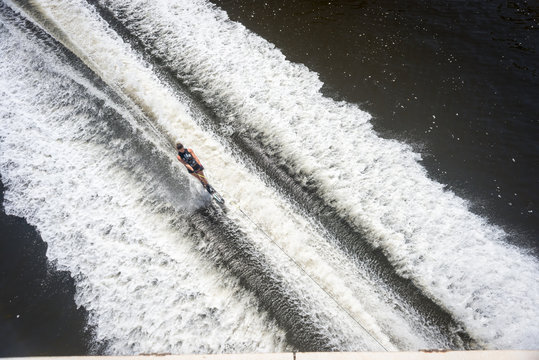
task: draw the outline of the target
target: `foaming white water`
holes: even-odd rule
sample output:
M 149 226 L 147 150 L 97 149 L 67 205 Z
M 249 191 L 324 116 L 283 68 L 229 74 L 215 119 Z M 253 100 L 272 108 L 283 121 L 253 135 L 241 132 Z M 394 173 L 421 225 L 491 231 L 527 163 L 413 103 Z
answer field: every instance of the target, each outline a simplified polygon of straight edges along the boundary
M 258 303 L 237 285 L 234 279 L 226 278 L 194 251 L 181 228 L 172 228 L 168 225 L 175 218 L 174 213 L 150 201 L 148 186 L 117 165 L 118 154 L 113 146 L 100 145 L 94 141 L 107 135 L 106 124 L 101 131 L 90 121 L 100 114 L 91 102 L 98 89 L 80 89 L 86 81 L 39 45 L 34 44 L 9 25 L 0 23 L 0 116 L 2 123 L 0 131 L 0 170 L 6 186 L 5 207 L 7 213 L 23 217 L 37 229 L 48 246 L 47 255 L 60 269 L 69 271 L 76 282 L 76 302 L 90 312 L 90 325 L 95 325 L 97 341 L 107 341 L 109 354 L 137 354 L 143 352 L 167 353 L 274 351 L 284 351 L 284 333 L 257 310 Z M 116 142 L 115 146 L 126 147 L 130 139 L 108 139 Z
M 316 325 L 327 329 L 327 333 L 335 337 L 336 346 L 343 350 L 380 349 L 379 342 L 389 349 L 395 348 L 395 344 L 405 348 L 428 347 L 443 343 L 441 339 L 431 338 L 421 332 L 420 325 L 412 324 L 416 320 L 394 308 L 391 296 L 373 285 L 367 274 L 359 273 L 354 264 L 336 249 L 323 245 L 324 239 L 314 232 L 308 221 L 298 215 L 281 199 L 259 179 L 249 173 L 245 167 L 230 155 L 231 151 L 222 145 L 209 133 L 200 128 L 191 111 L 182 100 L 180 94 L 176 94 L 159 82 L 150 69 L 111 31 L 103 20 L 82 1 L 41 1 L 35 5 L 62 33 L 60 39 L 106 81 L 131 99 L 149 114 L 160 126 L 169 138 L 175 138 L 179 133 L 186 144 L 196 144 L 195 148 L 206 167 L 212 181 L 234 205 L 228 215 L 246 229 L 253 241 L 266 256 L 276 272 L 282 275 L 289 287 L 301 294 L 306 314 L 319 322 L 314 314 L 324 312 L 324 322 Z M 251 216 L 323 289 L 316 288 L 309 277 L 303 273 L 277 248 L 260 234 L 234 206 L 239 206 Z M 159 148 L 165 152 L 169 149 Z
M 403 143 L 379 138 L 373 131 L 369 122 L 370 116 L 353 105 L 324 98 L 320 92 L 321 84 L 316 75 L 301 65 L 291 63 L 271 44 L 247 30 L 240 24 L 230 21 L 225 13 L 204 0 L 189 0 L 178 2 L 147 0 L 101 1 L 135 34 L 174 69 L 233 127 L 247 129 L 262 136 L 278 161 L 288 162 L 295 170 L 297 177 L 317 182 L 327 200 L 368 232 L 373 244 L 382 248 L 397 269 L 465 324 L 467 331 L 490 348 L 536 348 L 538 344 L 539 294 L 539 267 L 536 260 L 504 242 L 505 232 L 469 211 L 466 202 L 428 178 L 426 172 L 418 163 L 420 156 Z

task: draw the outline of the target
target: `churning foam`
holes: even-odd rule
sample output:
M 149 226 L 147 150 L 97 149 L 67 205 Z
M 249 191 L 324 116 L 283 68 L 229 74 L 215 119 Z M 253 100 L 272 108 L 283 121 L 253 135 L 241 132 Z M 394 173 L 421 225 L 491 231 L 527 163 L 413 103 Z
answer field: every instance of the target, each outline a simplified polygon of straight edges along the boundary
M 269 259 L 273 266 L 286 280 L 291 288 L 302 294 L 306 315 L 316 317 L 316 311 L 328 314 L 327 321 L 320 325 L 333 335 L 342 350 L 380 349 L 379 342 L 391 350 L 397 344 L 403 348 L 434 347 L 445 342 L 426 336 L 421 330 L 413 318 L 400 312 L 393 304 L 390 294 L 374 286 L 368 274 L 360 273 L 347 257 L 336 249 L 324 246 L 324 240 L 314 232 L 308 221 L 300 217 L 272 190 L 265 186 L 261 180 L 250 174 L 238 160 L 227 155 L 230 151 L 197 123 L 196 118 L 179 94 L 175 93 L 160 82 L 150 68 L 141 61 L 118 36 L 111 31 L 103 20 L 82 1 L 47 1 L 43 0 L 35 5 L 55 27 L 51 32 L 84 61 L 110 85 L 124 94 L 146 112 L 160 127 L 169 139 L 180 135 L 186 144 L 196 144 L 196 149 L 208 171 L 212 180 L 225 196 L 245 211 L 313 278 L 322 286 L 323 290 L 316 288 L 309 277 L 299 271 L 280 250 L 261 237 L 257 229 L 249 230 L 252 240 Z M 252 226 L 239 211 L 232 207 L 228 215 L 247 229 Z M 157 149 L 161 152 L 170 151 L 164 144 Z M 63 33 L 55 34 L 54 29 L 58 29 Z M 375 336 L 375 342 L 368 334 Z M 113 331 L 112 338 L 118 337 Z
M 358 225 L 369 232 L 372 244 L 382 248 L 399 273 L 410 279 L 464 324 L 469 332 L 489 348 L 537 348 L 539 335 L 539 266 L 534 258 L 505 243 L 506 232 L 469 211 L 467 203 L 429 178 L 418 162 L 421 156 L 402 143 L 377 137 L 369 122 L 371 116 L 354 105 L 325 98 L 320 92 L 321 84 L 316 74 L 301 65 L 289 62 L 281 52 L 268 42 L 228 19 L 227 14 L 205 0 L 188 0 L 177 2 L 154 0 L 100 0 L 101 4 L 111 9 L 125 26 L 173 69 L 233 128 L 262 136 L 276 161 L 287 162 L 300 181 L 315 181 L 325 199 Z
M 358 270 L 339 250 L 322 245 L 325 240 L 315 233 L 308 221 L 295 213 L 288 204 L 247 170 L 236 157 L 228 156 L 231 152 L 197 123 L 197 119 L 181 97 L 159 81 L 151 69 L 138 57 L 129 48 L 87 4 L 77 0 L 35 2 L 35 6 L 54 26 L 52 33 L 56 36 L 109 84 L 133 101 L 157 123 L 169 139 L 180 134 L 187 144 L 196 144 L 196 149 L 207 168 L 212 180 L 226 197 L 249 214 L 309 276 L 298 272 L 277 247 L 267 244 L 267 239 L 257 240 L 258 235 L 252 231 L 251 237 L 273 264 L 274 269 L 284 277 L 291 289 L 296 289 L 304 296 L 301 300 L 307 316 L 312 316 L 314 325 L 325 328 L 335 339 L 338 348 L 344 350 L 380 349 L 380 343 L 390 350 L 397 344 L 402 348 L 434 347 L 445 344 L 445 340 L 434 337 L 429 329 L 422 329 L 411 312 L 401 312 L 401 307 L 393 305 L 398 301 L 382 288 L 378 288 L 367 272 L 358 274 Z M 233 207 L 228 215 L 247 229 L 250 225 L 243 215 Z M 329 316 L 322 322 L 316 315 L 322 309 Z M 311 278 L 321 285 L 323 290 L 318 289 L 312 282 Z M 168 148 L 161 146 L 160 151 L 167 152 Z
M 143 352 L 167 353 L 273 351 L 284 351 L 284 333 L 257 310 L 257 301 L 239 287 L 234 279 L 226 278 L 192 249 L 181 228 L 170 228 L 175 213 L 150 200 L 149 186 L 118 165 L 116 147 L 129 147 L 133 139 L 111 137 L 104 121 L 97 124 L 91 120 L 112 116 L 94 96 L 99 90 L 85 88 L 87 81 L 34 40 L 30 40 L 0 17 L 0 115 L 2 122 L 0 133 L 0 170 L 6 186 L 5 207 L 7 213 L 23 217 L 37 228 L 48 245 L 47 255 L 60 269 L 69 271 L 76 282 L 76 303 L 89 311 L 91 325 L 95 325 L 97 340 L 108 342 L 108 352 L 115 354 L 137 354 Z

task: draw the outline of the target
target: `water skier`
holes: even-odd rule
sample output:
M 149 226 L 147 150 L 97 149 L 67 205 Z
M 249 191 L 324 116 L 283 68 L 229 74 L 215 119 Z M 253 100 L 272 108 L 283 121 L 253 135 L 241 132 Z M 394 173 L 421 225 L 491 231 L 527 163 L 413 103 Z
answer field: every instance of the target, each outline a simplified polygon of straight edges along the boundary
M 198 179 L 203 185 L 206 190 L 212 195 L 215 191 L 208 182 L 203 172 L 204 168 L 196 155 L 192 149 L 186 149 L 180 142 L 176 143 L 176 148 L 178 152 L 177 158 L 187 169 L 189 173 Z

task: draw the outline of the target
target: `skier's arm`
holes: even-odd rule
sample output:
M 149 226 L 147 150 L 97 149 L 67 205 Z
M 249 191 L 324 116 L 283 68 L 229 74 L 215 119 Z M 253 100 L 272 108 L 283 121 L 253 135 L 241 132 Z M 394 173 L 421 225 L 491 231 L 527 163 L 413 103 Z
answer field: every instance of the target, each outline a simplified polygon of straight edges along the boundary
M 183 160 L 178 154 L 177 156 L 178 160 L 186 167 L 189 173 L 195 172 L 194 171 L 194 169 L 188 164 L 184 161 Z
M 203 166 L 200 161 L 199 159 L 192 149 L 189 149 L 189 151 L 192 155 L 198 164 L 203 168 Z

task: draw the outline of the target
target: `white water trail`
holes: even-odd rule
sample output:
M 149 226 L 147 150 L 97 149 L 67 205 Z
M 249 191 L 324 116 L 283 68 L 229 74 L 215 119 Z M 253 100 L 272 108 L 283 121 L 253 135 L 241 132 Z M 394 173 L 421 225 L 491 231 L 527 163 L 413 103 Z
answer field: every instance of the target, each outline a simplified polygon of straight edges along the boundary
M 370 116 L 354 105 L 326 98 L 320 93 L 321 83 L 316 74 L 301 65 L 289 62 L 278 49 L 240 24 L 229 20 L 227 14 L 204 0 L 166 1 L 156 0 L 102 1 L 144 44 L 151 44 L 153 53 L 157 54 L 189 84 L 233 128 L 241 128 L 260 136 L 277 161 L 288 162 L 299 181 L 314 181 L 327 202 L 368 232 L 373 245 L 381 247 L 397 270 L 465 324 L 467 332 L 490 348 L 537 348 L 539 336 L 539 266 L 536 259 L 504 241 L 507 235 L 503 230 L 469 211 L 467 202 L 428 177 L 424 168 L 419 165 L 420 155 L 403 143 L 378 137 L 369 123 Z M 257 214 L 265 210 L 258 209 L 252 214 Z
M 238 286 L 236 279 L 227 278 L 193 250 L 183 229 L 169 225 L 178 214 L 151 200 L 148 191 L 152 187 L 118 165 L 118 148 L 128 147 L 132 139 L 112 138 L 104 120 L 96 125 L 95 119 L 106 120 L 103 110 L 114 106 L 102 92 L 95 88 L 88 88 L 89 82 L 36 40 L 29 38 L 16 27 L 0 18 L 0 116 L 2 123 L 0 134 L 0 171 L 6 186 L 4 207 L 7 213 L 22 217 L 35 226 L 48 246 L 47 257 L 61 270 L 67 270 L 75 280 L 77 305 L 86 307 L 90 315 L 89 323 L 96 328 L 96 342 L 107 341 L 109 354 L 245 352 L 285 350 L 284 333 L 257 308 L 258 302 Z
M 269 259 L 276 271 L 283 275 L 291 288 L 303 293 L 306 312 L 311 308 L 324 311 L 331 320 L 321 325 L 336 337 L 343 336 L 342 350 L 380 349 L 379 342 L 389 349 L 395 349 L 393 342 L 404 348 L 430 347 L 439 344 L 439 340 L 429 338 L 420 332 L 394 307 L 391 299 L 387 299 L 383 289 L 374 288 L 367 274 L 360 273 L 347 257 L 336 249 L 323 245 L 325 241 L 314 231 L 309 221 L 300 216 L 270 188 L 252 174 L 235 158 L 228 156 L 229 151 L 210 133 L 199 126 L 180 94 L 176 94 L 160 82 L 153 73 L 84 1 L 61 1 L 41 1 L 33 5 L 63 34 L 55 34 L 55 29 L 49 30 L 110 85 L 128 97 L 159 125 L 169 139 L 179 135 L 186 144 L 196 144 L 196 150 L 207 169 L 211 180 L 232 204 L 229 217 L 248 230 L 253 227 L 235 207 L 240 207 L 279 244 L 324 290 L 319 290 L 308 277 L 300 273 L 280 250 L 261 237 L 255 229 L 251 229 L 252 240 Z M 116 309 L 95 309 L 90 300 L 85 302 L 96 315 L 95 322 L 102 331 L 99 335 L 104 339 L 119 339 L 123 329 L 111 329 L 115 325 L 107 323 L 107 319 Z M 112 188 L 106 196 L 110 196 L 117 191 L 127 199 L 134 196 L 136 200 L 126 205 L 121 204 L 121 209 L 135 207 L 141 200 L 136 197 L 142 190 L 129 182 L 120 174 L 103 173 L 105 177 L 117 181 L 117 187 L 125 181 L 125 189 Z M 133 352 L 146 348 L 151 341 L 142 335 L 132 340 L 131 333 L 149 335 L 156 324 L 149 329 L 141 324 L 124 336 Z M 184 343 L 172 345 L 163 348 L 184 349 L 188 352 L 220 351 L 225 348 L 219 342 L 214 346 L 207 344 L 196 349 Z M 42 225 L 23 210 L 26 193 L 22 192 L 18 205 L 20 214 L 30 218 L 30 222 L 36 224 L 46 239 L 47 225 Z M 67 201 L 77 201 L 77 190 L 93 186 L 84 183 L 64 195 Z M 150 223 L 166 223 L 166 219 L 148 217 L 144 222 L 149 228 L 156 231 Z M 135 224 L 149 209 L 140 208 L 130 217 Z M 82 271 L 73 263 L 74 273 L 80 273 L 83 280 L 92 271 L 90 266 Z M 130 241 L 142 229 L 137 228 L 132 232 L 124 232 L 119 236 Z M 78 216 L 83 216 L 84 209 L 69 209 L 76 214 L 70 225 L 75 227 Z M 125 218 L 121 217 L 107 228 L 113 229 L 123 224 Z M 164 330 L 166 335 L 184 331 L 181 326 L 172 330 Z M 126 351 L 126 344 L 121 342 L 113 351 Z M 49 190 L 61 187 L 62 183 L 49 183 Z M 178 252 L 173 250 L 162 250 L 167 257 Z M 67 148 L 63 147 L 51 156 L 60 156 Z M 98 156 L 99 150 L 88 149 L 91 156 Z M 258 352 L 271 347 L 262 342 Z M 99 207 L 107 204 L 96 204 L 95 212 L 99 213 Z M 196 270 L 205 273 L 204 266 L 198 266 Z M 96 169 L 87 169 L 85 174 L 93 173 Z M 239 344 L 233 350 L 244 351 Z M 93 300 L 99 302 L 100 296 L 94 295 Z M 337 300 L 336 304 L 325 292 Z M 100 156 L 93 161 L 103 161 Z M 178 163 L 178 171 L 184 171 Z M 134 309 L 125 309 L 126 314 Z M 165 147 L 158 151 L 169 151 Z M 113 287 L 113 280 L 107 285 Z M 240 318 L 237 325 L 243 324 Z

